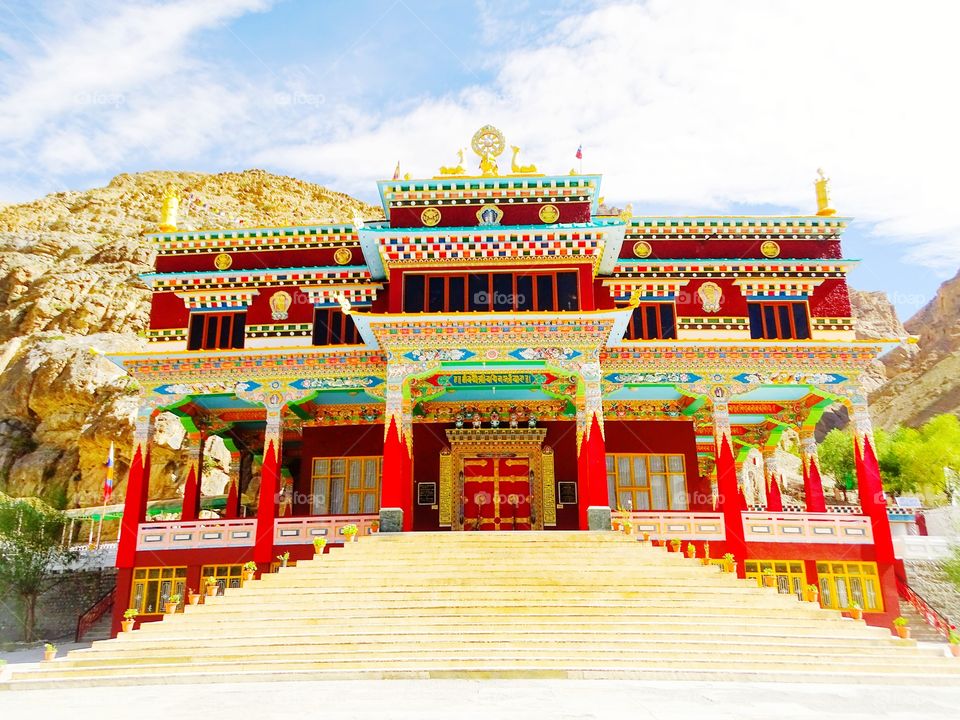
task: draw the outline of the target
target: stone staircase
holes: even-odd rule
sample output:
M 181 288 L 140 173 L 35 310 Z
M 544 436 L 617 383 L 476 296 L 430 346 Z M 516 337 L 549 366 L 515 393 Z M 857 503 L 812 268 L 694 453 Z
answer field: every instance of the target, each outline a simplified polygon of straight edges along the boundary
M 24 671 L 17 670 L 4 686 L 17 688 L 188 682 L 376 678 L 604 678 L 753 680 L 812 682 L 944 683 L 960 685 L 960 662 L 876 628 L 721 572 L 719 568 L 613 533 L 559 532 L 413 533 L 374 536 L 270 575 L 156 623 Z

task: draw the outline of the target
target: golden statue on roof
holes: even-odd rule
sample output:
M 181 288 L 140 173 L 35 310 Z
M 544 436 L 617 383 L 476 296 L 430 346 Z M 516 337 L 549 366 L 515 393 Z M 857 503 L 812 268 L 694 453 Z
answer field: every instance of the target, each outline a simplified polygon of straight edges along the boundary
M 823 170 L 818 168 L 817 172 L 819 177 L 815 182 L 815 186 L 817 205 L 817 216 L 831 216 L 836 214 L 835 210 L 829 207 L 829 184 L 830 180 L 825 175 Z
M 503 134 L 496 128 L 488 124 L 480 128 L 473 136 L 471 142 L 471 148 L 480 158 L 479 166 L 483 176 L 499 176 L 499 171 L 496 157 L 502 154 L 506 146 Z
M 455 166 L 441 166 L 439 169 L 441 175 L 464 175 L 466 172 L 464 166 L 464 152 L 462 148 L 458 150 L 458 164 Z
M 172 232 L 177 230 L 178 213 L 180 198 L 180 190 L 174 185 L 170 183 L 165 186 L 162 198 L 160 223 L 158 228 L 163 232 Z

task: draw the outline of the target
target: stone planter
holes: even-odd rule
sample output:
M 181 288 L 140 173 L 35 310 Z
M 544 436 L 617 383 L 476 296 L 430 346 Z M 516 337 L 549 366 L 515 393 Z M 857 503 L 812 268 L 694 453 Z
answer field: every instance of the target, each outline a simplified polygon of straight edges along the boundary
M 122 632 L 131 632 L 134 628 L 135 624 L 135 620 L 122 620 L 121 623 Z

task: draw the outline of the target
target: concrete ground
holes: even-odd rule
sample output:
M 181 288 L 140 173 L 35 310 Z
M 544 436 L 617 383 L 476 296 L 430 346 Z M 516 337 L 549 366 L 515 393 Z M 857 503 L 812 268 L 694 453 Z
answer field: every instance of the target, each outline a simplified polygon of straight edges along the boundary
M 839 718 L 846 720 L 876 720 L 888 717 L 915 720 L 957 718 L 960 688 L 851 685 L 814 685 L 769 683 L 653 682 L 602 680 L 478 680 L 398 680 L 188 685 L 68 689 L 52 691 L 0 691 L 0 718 L 42 717 L 46 720 L 129 717 L 146 720 L 186 716 L 213 720 L 242 717 L 260 720 L 301 716 L 348 720 L 372 718 L 398 720 L 521 718 L 525 720 L 583 720 L 590 718 L 673 719 L 720 720 Z

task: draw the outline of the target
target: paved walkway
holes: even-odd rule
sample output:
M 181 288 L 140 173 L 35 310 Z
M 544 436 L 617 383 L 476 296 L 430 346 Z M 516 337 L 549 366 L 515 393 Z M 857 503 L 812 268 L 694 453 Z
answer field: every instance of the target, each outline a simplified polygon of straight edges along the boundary
M 785 720 L 819 718 L 853 720 L 900 718 L 904 720 L 956 719 L 960 702 L 960 689 L 759 683 L 596 681 L 397 681 L 375 681 L 180 685 L 0 692 L 0 717 L 77 720 L 130 717 L 140 720 L 169 720 L 173 717 L 200 717 L 209 720 L 243 717 L 259 720 L 298 717 L 331 718 L 346 720 L 378 718 L 386 720 L 474 719 L 573 720 L 626 717 L 635 720 L 671 720 L 687 718 L 699 720 Z

